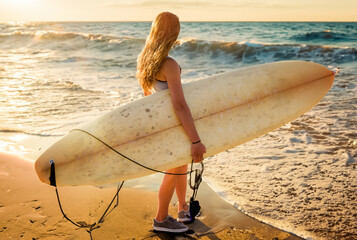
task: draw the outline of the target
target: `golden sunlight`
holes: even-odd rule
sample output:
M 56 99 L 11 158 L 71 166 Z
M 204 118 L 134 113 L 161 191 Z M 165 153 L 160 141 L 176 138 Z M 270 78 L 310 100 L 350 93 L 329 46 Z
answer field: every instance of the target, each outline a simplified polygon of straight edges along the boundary
M 1 3 L 9 8 L 11 8 L 14 10 L 21 10 L 30 11 L 34 10 L 40 6 L 39 4 L 41 0 L 0 0 L 0 4 Z
M 7 17 L 1 20 L 4 20 L 9 19 L 6 21 L 27 21 L 32 20 L 32 16 L 37 16 L 41 14 L 43 12 L 45 0 L 0 0 L 0 15 L 4 16 L 12 16 L 12 18 Z
M 36 1 L 37 0 L 9 0 L 5 1 L 7 4 L 12 5 L 25 5 L 30 4 Z

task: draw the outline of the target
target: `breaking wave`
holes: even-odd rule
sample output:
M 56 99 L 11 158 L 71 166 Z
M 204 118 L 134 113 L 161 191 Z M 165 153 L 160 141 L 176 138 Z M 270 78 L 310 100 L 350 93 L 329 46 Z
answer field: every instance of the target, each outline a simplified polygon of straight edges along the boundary
M 357 41 L 357 36 L 353 34 L 352 35 L 350 34 L 335 32 L 327 30 L 323 31 L 313 32 L 309 32 L 292 36 L 291 39 L 301 41 L 309 41 L 320 40 L 332 42 L 337 41 Z
M 329 62 L 342 63 L 354 61 L 357 59 L 357 49 L 350 47 L 344 47 L 320 45 L 290 44 L 271 44 L 263 43 L 241 42 L 231 42 L 207 41 L 192 39 L 188 40 L 181 40 L 176 47 L 175 51 L 183 54 L 187 54 L 192 57 L 196 56 L 208 55 L 212 58 L 229 58 L 233 61 L 259 61 L 264 62 L 274 60 L 312 60 L 322 62 Z
M 0 34 L 0 40 L 1 44 L 0 48 L 8 48 L 12 49 L 25 46 L 28 47 L 34 47 L 56 49 L 73 51 L 85 48 L 92 48 L 104 51 L 108 51 L 123 47 L 129 48 L 141 47 L 145 43 L 145 39 L 141 39 L 129 37 L 119 37 L 103 34 L 81 33 L 68 32 L 46 31 L 37 31 L 33 32 L 17 31 L 16 32 Z
M 342 47 L 330 45 L 312 44 L 285 43 L 273 44 L 268 43 L 240 42 L 208 41 L 197 39 L 181 39 L 175 46 L 174 53 L 193 58 L 197 58 L 197 56 L 209 57 L 215 61 L 230 61 L 263 62 L 277 60 L 311 60 L 323 63 L 345 63 L 357 60 L 357 49 L 353 47 Z M 86 49 L 102 52 L 115 52 L 123 56 L 128 56 L 131 60 L 135 59 L 145 43 L 145 39 L 130 37 L 123 37 L 101 34 L 80 33 L 48 31 L 39 31 L 31 32 L 18 31 L 11 33 L 0 34 L 0 48 L 12 49 L 25 47 L 31 49 L 49 49 L 67 51 Z M 325 31 L 321 32 L 311 32 L 293 36 L 295 40 L 331 39 L 335 40 L 342 39 L 351 39 L 352 37 L 342 33 Z M 64 59 L 65 62 L 88 61 L 83 57 L 71 57 Z

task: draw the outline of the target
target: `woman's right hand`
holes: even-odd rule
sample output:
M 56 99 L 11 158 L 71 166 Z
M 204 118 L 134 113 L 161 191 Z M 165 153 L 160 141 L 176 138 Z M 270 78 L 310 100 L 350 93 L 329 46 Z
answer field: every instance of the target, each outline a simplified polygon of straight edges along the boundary
M 193 160 L 194 163 L 198 163 L 202 161 L 203 159 L 203 154 L 206 153 L 206 148 L 200 141 L 199 143 L 193 144 L 191 144 L 191 152 Z

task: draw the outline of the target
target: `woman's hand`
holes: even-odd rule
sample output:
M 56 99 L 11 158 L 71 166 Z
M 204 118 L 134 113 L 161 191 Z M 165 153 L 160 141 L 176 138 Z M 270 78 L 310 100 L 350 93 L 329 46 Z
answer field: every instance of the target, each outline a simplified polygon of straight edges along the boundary
M 198 163 L 202 161 L 203 159 L 203 154 L 206 153 L 206 148 L 200 141 L 199 143 L 193 144 L 191 144 L 191 153 L 193 158 L 193 162 L 196 163 Z

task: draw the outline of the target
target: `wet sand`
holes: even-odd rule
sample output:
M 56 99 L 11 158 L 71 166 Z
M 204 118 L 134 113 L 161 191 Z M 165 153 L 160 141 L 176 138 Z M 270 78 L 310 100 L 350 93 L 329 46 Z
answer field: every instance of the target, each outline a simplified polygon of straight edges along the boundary
M 220 198 L 207 184 L 203 183 L 199 190 L 198 198 L 202 207 L 202 214 L 194 223 L 189 225 L 191 230 L 186 234 L 177 235 L 152 232 L 152 219 L 156 212 L 157 200 L 156 191 L 128 188 L 122 188 L 119 197 L 119 206 L 113 210 L 98 227 L 92 231 L 92 239 L 270 239 L 301 239 L 291 234 L 262 223 L 244 214 Z M 5 153 L 0 153 L 0 215 L 0 239 L 90 239 L 90 235 L 83 229 L 79 229 L 63 218 L 58 206 L 54 188 L 40 182 L 33 169 L 33 161 L 27 161 L 23 158 Z M 59 192 L 63 208 L 68 217 L 75 221 L 81 221 L 91 224 L 97 222 L 116 192 L 116 187 L 99 188 L 95 187 L 60 187 Z M 170 209 L 170 214 L 176 216 L 175 198 Z M 135 186 L 136 182 L 132 182 L 128 185 Z

